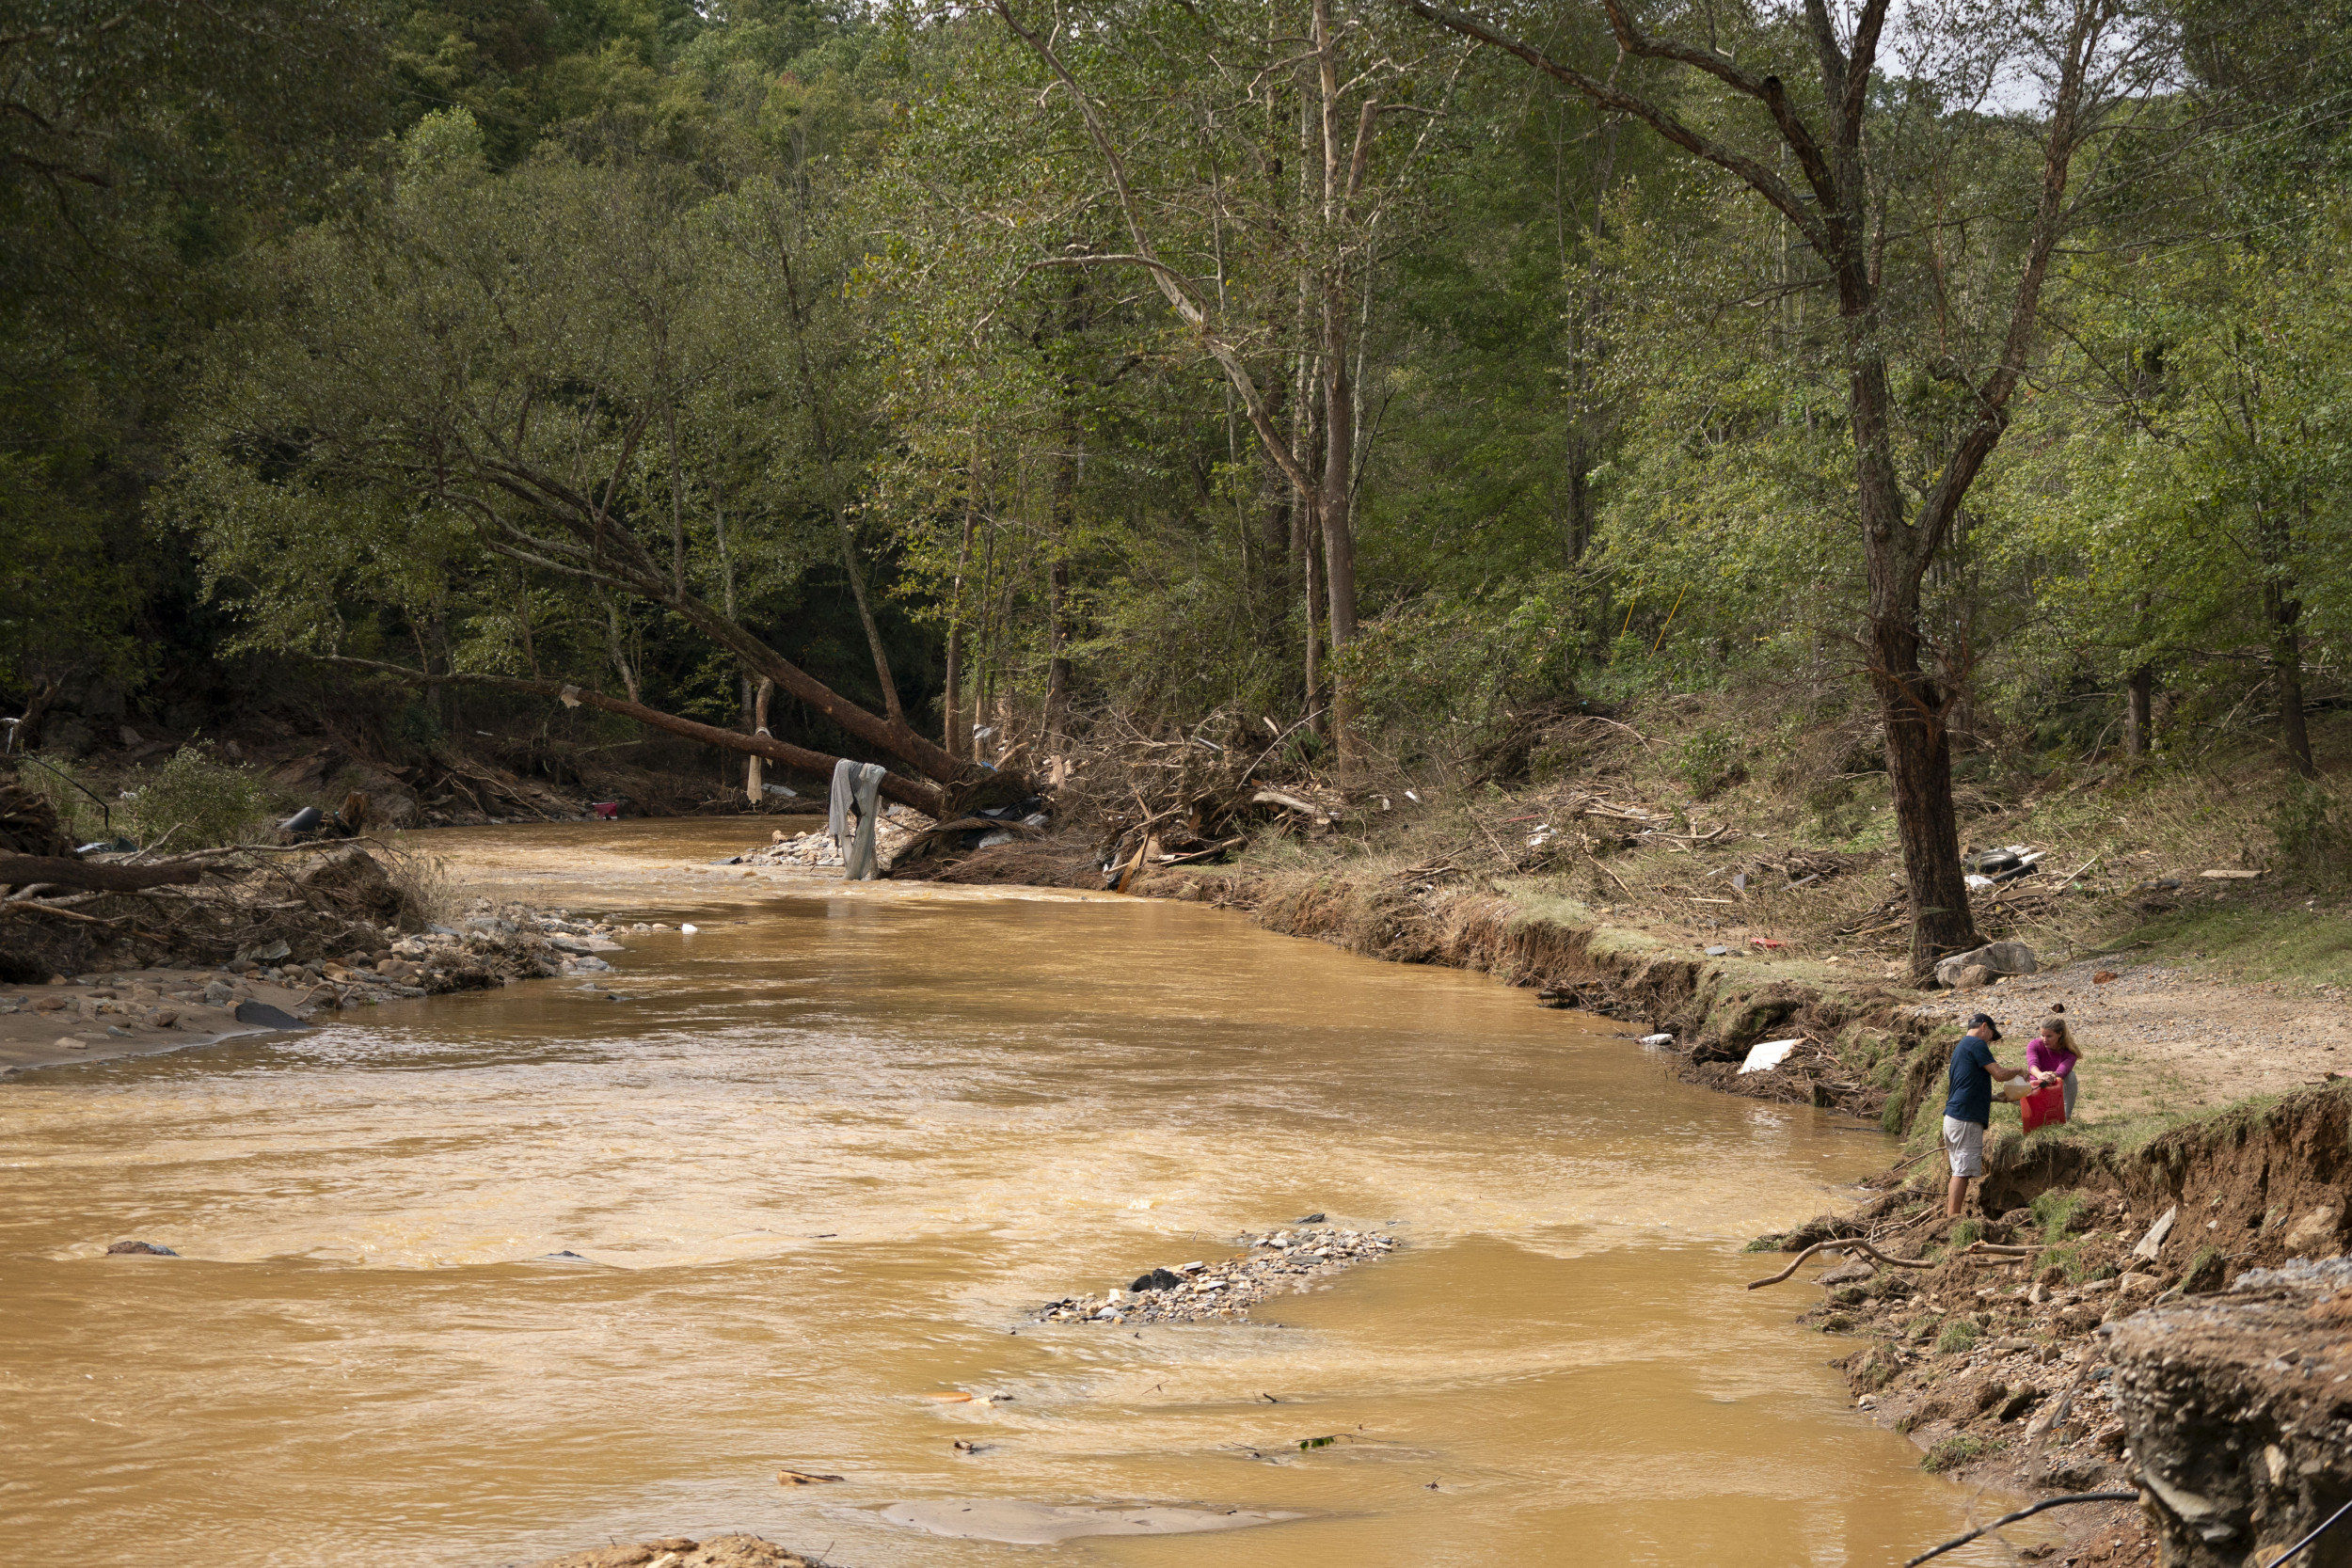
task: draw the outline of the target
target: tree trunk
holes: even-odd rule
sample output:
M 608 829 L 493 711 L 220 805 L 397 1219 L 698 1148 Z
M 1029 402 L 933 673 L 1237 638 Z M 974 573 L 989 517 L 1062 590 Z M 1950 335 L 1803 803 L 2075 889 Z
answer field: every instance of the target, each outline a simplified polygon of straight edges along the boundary
M 1311 501 L 1301 509 L 1303 578 L 1305 622 L 1303 673 L 1306 689 L 1302 710 L 1311 733 L 1320 736 L 1327 732 L 1321 715 L 1320 628 L 1321 625 L 1321 586 L 1319 535 L 1316 506 Z
M 2272 673 L 2279 687 L 2281 705 L 2280 740 L 2289 759 L 2298 774 L 2307 779 L 2317 777 L 2304 710 L 2304 697 L 2300 674 L 2299 600 L 2288 597 L 2280 583 L 2274 578 L 2265 583 L 2264 601 L 2269 626 Z
M 608 599 L 607 604 L 611 657 L 623 680 L 629 701 L 635 703 L 643 700 L 639 673 L 628 657 L 626 635 L 617 606 Z
M 752 733 L 758 737 L 770 737 L 768 723 L 770 704 L 774 689 L 774 682 L 764 677 L 758 682 L 752 706 Z M 752 805 L 758 806 L 764 799 L 764 760 L 760 753 L 755 752 L 750 754 L 747 764 L 747 795 Z
M 1048 641 L 1047 682 L 1043 720 L 1046 754 L 1057 759 L 1066 749 L 1072 673 L 1068 597 L 1070 582 L 1068 542 L 1073 531 L 1080 433 L 1070 388 L 1066 384 L 1053 467 L 1048 521 L 1046 601 Z
M 1352 678 L 1343 673 L 1343 656 L 1356 630 L 1356 582 L 1352 528 L 1355 411 L 1349 365 L 1350 328 L 1344 261 L 1333 254 L 1322 268 L 1317 345 L 1321 359 L 1323 464 L 1317 508 L 1321 526 L 1332 668 L 1331 718 L 1342 784 L 1351 781 L 1360 765 L 1360 740 Z M 1330 0 L 1312 0 L 1313 42 L 1317 52 L 1323 172 L 1323 218 L 1331 227 L 1344 222 L 1352 197 L 1351 157 L 1344 148 L 1338 45 L 1330 21 Z M 1372 123 L 1370 104 L 1366 106 L 1366 126 Z
M 1943 721 L 1941 694 L 1919 666 L 1916 622 L 1897 615 L 1874 619 L 1871 628 L 1872 684 L 1880 699 L 1892 796 L 1913 914 L 1911 962 L 1914 976 L 1924 975 L 1939 958 L 1980 945 L 1966 895 L 1951 788 L 1950 734 Z
M 2153 744 L 2152 707 L 2153 675 L 2152 666 L 2143 663 L 2131 672 L 2126 680 L 2126 705 L 2124 719 L 2124 748 L 2128 756 L 2147 755 Z
M 963 675 L 967 577 L 976 530 L 981 469 L 977 434 L 976 428 L 958 559 L 951 593 L 941 705 L 943 717 L 943 746 L 948 755 L 961 761 L 971 756 L 970 730 L 963 726 L 961 706 Z
M 1342 659 L 1358 628 L 1352 512 L 1354 412 L 1347 352 L 1346 302 L 1335 277 L 1326 294 L 1324 317 L 1324 469 L 1319 504 L 1331 657 L 1331 720 L 1342 783 L 1351 781 L 1362 764 L 1357 697 Z

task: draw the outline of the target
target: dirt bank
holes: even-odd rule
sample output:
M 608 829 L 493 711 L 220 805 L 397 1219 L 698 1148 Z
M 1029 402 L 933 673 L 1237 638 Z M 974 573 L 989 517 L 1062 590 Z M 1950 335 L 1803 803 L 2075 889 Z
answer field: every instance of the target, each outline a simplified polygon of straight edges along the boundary
M 2110 1331 L 2118 1404 L 2169 1568 L 2229 1568 L 2277 1560 L 2352 1498 L 2352 1263 L 2341 1260 L 2248 1273 L 2223 1296 L 2199 1296 L 2118 1323 Z M 2303 1559 L 2319 1568 L 2352 1564 L 2352 1530 L 2340 1524 Z

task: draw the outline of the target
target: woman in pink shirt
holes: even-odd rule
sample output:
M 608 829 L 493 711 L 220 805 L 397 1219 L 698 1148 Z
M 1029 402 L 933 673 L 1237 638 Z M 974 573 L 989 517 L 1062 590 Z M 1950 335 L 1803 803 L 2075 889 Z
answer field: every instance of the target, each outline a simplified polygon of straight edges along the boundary
M 2041 1022 L 2039 1036 L 2029 1041 L 2026 1053 L 2027 1067 L 2042 1079 L 2058 1079 L 2063 1083 L 2064 1108 L 2068 1120 L 2073 1120 L 2077 1090 L 2077 1079 L 2074 1070 L 2080 1057 L 2064 1017 L 2052 1016 Z

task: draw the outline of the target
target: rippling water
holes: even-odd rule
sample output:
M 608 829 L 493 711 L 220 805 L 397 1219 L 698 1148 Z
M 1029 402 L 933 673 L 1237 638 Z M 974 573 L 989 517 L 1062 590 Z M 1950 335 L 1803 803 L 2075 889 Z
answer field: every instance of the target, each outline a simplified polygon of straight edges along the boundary
M 310 1034 L 40 1072 L 0 1088 L 1 1529 L 29 1560 L 154 1564 L 499 1563 L 646 1535 L 747 1528 L 859 1568 L 1036 1562 L 1167 1564 L 1891 1564 L 1967 1524 L 1971 1496 L 1919 1472 L 1912 1446 L 1854 1418 L 1828 1359 L 1851 1348 L 1791 1324 L 1810 1288 L 1748 1294 L 1744 1238 L 1829 1207 L 1886 1148 L 1813 1111 L 1723 1099 L 1679 1085 L 1607 1022 L 1546 1010 L 1484 977 L 1363 961 L 1191 905 L 722 878 L 688 865 L 741 841 L 740 829 L 660 824 L 430 834 L 468 874 L 581 908 L 705 926 L 630 938 L 610 1000 L 563 980 L 378 1009 Z M 1037 1302 L 1227 1249 L 1234 1234 L 1317 1212 L 1403 1238 L 1399 1256 L 1259 1308 L 1253 1324 L 1124 1329 L 1028 1323 Z M 884 1503 L 943 1497 L 1304 1509 L 1308 1520 L 1233 1534 L 1027 1547 L 921 1536 L 879 1520 Z M 170 1244 L 181 1261 L 100 1257 L 125 1237 Z M 784 1466 L 845 1475 L 838 1486 L 780 1489 Z M 1013 1398 L 951 1405 L 925 1396 L 957 1389 Z M 2008 1561 L 1990 1545 L 1946 1560 Z

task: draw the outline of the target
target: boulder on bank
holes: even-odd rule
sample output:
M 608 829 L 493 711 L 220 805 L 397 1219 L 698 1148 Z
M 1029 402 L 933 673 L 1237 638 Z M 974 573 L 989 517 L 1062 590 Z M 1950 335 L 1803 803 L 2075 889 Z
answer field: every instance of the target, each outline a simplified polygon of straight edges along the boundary
M 1980 983 L 1990 983 L 1990 979 L 2015 974 L 2032 974 L 2038 972 L 2038 960 L 2032 950 L 2022 942 L 2000 941 L 1941 959 L 1934 968 L 1937 984 L 1947 989 L 1959 989 L 1968 970 L 1980 968 L 1988 972 L 1988 978 Z

